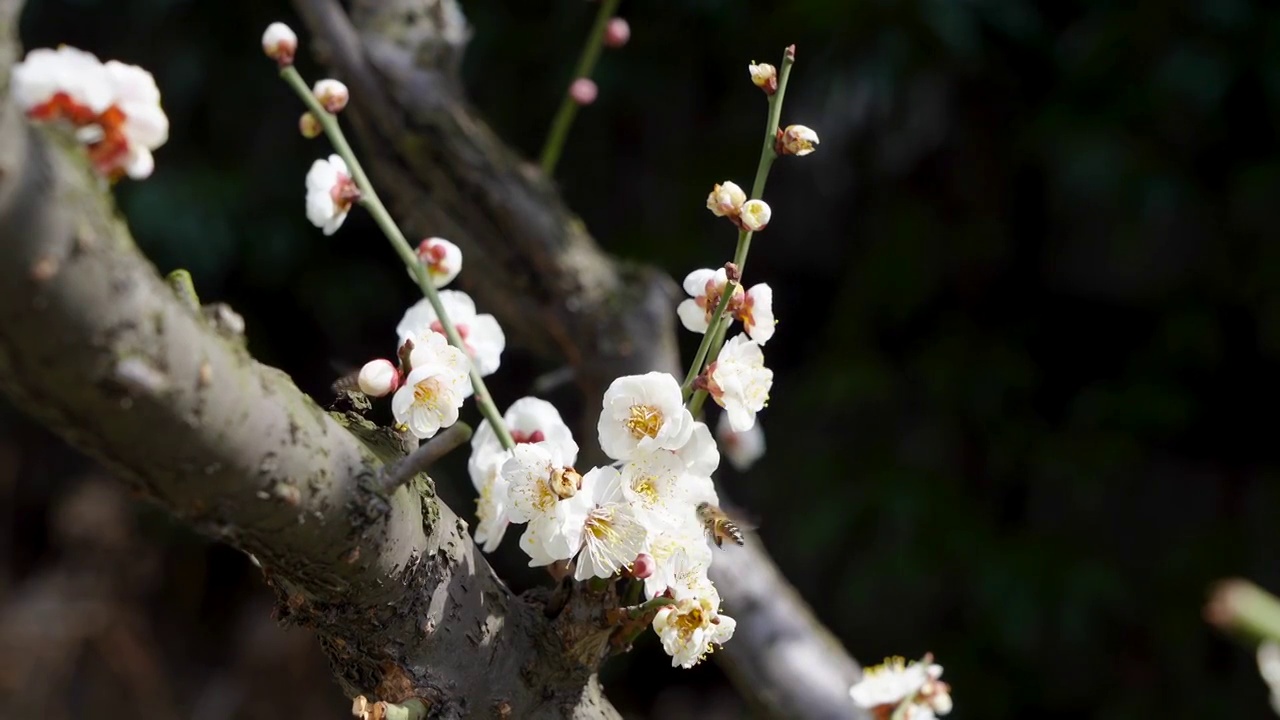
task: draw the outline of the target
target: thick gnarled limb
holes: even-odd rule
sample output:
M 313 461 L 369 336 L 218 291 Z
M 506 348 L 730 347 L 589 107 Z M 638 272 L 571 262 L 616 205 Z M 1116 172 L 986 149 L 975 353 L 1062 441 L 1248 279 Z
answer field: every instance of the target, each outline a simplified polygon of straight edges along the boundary
M 485 266 L 484 279 L 468 287 L 481 305 L 498 317 L 515 342 L 545 357 L 572 365 L 584 396 L 594 403 L 614 377 L 660 369 L 682 376 L 675 340 L 674 283 L 660 271 L 621 264 L 603 252 L 561 200 L 551 181 L 505 146 L 468 103 L 456 75 L 469 32 L 456 0 L 354 0 L 350 18 L 335 0 L 293 0 L 310 29 L 322 60 L 353 87 L 352 105 L 346 112 L 361 137 L 365 164 L 403 226 L 414 236 L 444 235 L 461 246 L 470 264 Z M 788 718 L 848 718 L 856 713 L 847 693 L 860 669 L 791 587 L 756 540 L 744 547 L 719 556 L 711 570 L 729 613 L 739 620 L 737 635 L 717 654 L 742 692 L 774 716 Z M 594 436 L 594 416 L 580 438 L 585 450 Z M 601 458 L 584 451 L 585 462 Z
M 99 179 L 89 171 L 78 147 L 62 147 L 28 124 L 9 99 L 7 74 L 17 52 L 12 30 L 20 2 L 0 0 L 0 173 L 0 387 L 21 408 L 196 528 L 254 554 L 282 599 L 281 615 L 318 633 L 345 691 L 398 703 L 417 698 L 437 717 L 487 716 L 502 710 L 514 717 L 617 718 L 592 675 L 603 654 L 576 641 L 595 630 L 590 612 L 606 599 L 575 595 L 558 619 L 550 622 L 539 606 L 512 595 L 479 554 L 459 521 L 423 480 L 385 495 L 376 480 L 384 463 L 397 457 L 392 442 L 353 417 L 342 424 L 303 395 L 283 373 L 258 363 L 177 297 L 135 247 Z

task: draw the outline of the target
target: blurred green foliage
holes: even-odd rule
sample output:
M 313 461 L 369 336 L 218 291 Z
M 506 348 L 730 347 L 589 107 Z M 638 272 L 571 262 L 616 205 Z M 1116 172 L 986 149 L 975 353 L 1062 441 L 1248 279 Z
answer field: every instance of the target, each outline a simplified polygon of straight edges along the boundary
M 610 251 L 683 273 L 724 262 L 735 234 L 702 208 L 707 189 L 720 180 L 751 181 L 765 106 L 746 74 L 748 60 L 775 61 L 792 41 L 799 53 L 783 120 L 814 126 L 824 139 L 818 154 L 778 164 L 767 194 L 775 220 L 755 244 L 748 281 L 773 285 L 781 324 L 768 352 L 778 378 L 765 425 L 771 454 L 747 476 L 724 473 L 731 496 L 763 520 L 762 535 L 789 576 L 859 659 L 934 651 L 947 668 L 960 717 L 1262 717 L 1266 696 L 1248 653 L 1216 637 L 1199 618 L 1207 584 L 1238 573 L 1280 588 L 1275 511 L 1280 495 L 1269 382 L 1280 358 L 1280 182 L 1280 7 L 1250 0 L 1120 4 L 1091 1 L 692 0 L 682 3 L 623 3 L 633 42 L 602 57 L 599 101 L 581 113 L 558 173 L 566 198 Z M 332 239 L 306 225 L 302 175 L 325 145 L 296 135 L 297 104 L 257 50 L 262 27 L 292 14 L 282 2 L 199 3 L 179 0 L 33 1 L 23 27 L 31 46 L 66 42 L 153 69 L 174 125 L 151 181 L 121 185 L 120 200 L 140 242 L 161 269 L 190 267 L 202 296 L 230 301 L 247 319 L 252 350 L 320 396 L 338 368 L 390 353 L 394 323 L 415 294 L 371 224 L 357 215 Z M 580 0 L 469 0 L 462 4 L 476 28 L 464 71 L 473 98 L 502 136 L 530 157 L 536 153 L 594 9 Z M 631 678 L 663 662 L 651 648 L 615 669 L 609 691 L 641 710 L 656 690 Z M 524 393 L 534 367 L 512 352 L 494 390 L 506 402 Z M 709 683 L 716 671 L 662 674 L 662 683 Z

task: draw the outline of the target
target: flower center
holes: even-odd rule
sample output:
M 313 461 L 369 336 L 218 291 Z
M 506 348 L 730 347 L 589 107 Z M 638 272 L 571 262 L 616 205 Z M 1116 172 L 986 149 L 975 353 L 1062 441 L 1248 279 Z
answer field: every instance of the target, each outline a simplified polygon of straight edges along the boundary
M 422 405 L 431 405 L 435 403 L 442 389 L 439 380 L 435 377 L 431 377 L 418 382 L 414 387 L 414 403 Z
M 528 433 L 517 430 L 511 430 L 510 433 L 515 444 L 530 443 L 535 443 L 545 441 L 545 434 L 540 430 L 534 430 Z
M 652 476 L 648 476 L 635 479 L 632 484 L 632 490 L 649 504 L 652 505 L 657 503 L 659 495 L 657 485 L 656 478 Z
M 660 410 L 648 405 L 633 405 L 630 409 L 630 416 L 624 423 L 632 436 L 638 440 L 644 437 L 655 438 L 662 426 L 663 422 L 663 416 Z
M 614 526 L 613 518 L 614 514 L 612 508 L 598 508 L 589 515 L 584 528 L 585 532 L 596 540 L 607 543 L 618 540 L 618 533 Z
M 674 623 L 681 638 L 687 638 L 691 636 L 694 631 L 702 627 L 704 623 L 704 615 L 701 606 L 695 606 L 688 611 L 678 615 Z
M 337 175 L 337 181 L 330 190 L 330 194 L 337 210 L 345 212 L 349 209 L 352 203 L 360 197 L 360 193 L 355 183 L 348 175 L 339 172 Z

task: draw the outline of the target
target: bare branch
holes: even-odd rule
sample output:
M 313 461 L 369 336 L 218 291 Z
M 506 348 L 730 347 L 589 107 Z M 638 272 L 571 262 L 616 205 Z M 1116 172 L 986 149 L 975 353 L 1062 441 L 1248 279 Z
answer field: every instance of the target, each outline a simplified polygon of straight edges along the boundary
M 549 359 L 568 361 L 585 397 L 594 402 L 615 377 L 658 369 L 680 375 L 674 323 L 675 285 L 665 274 L 651 269 L 624 265 L 603 253 L 579 219 L 567 210 L 551 182 L 501 142 L 465 99 L 456 72 L 469 32 L 456 0 L 356 0 L 350 20 L 335 0 L 295 0 L 294 4 L 315 37 L 320 55 L 354 90 L 349 114 L 361 138 L 365 165 L 386 194 L 399 222 L 413 235 L 445 235 L 462 247 L 472 265 L 486 267 L 467 288 L 512 331 L 510 339 Z M 848 718 L 855 712 L 847 692 L 860 669 L 788 583 L 757 541 L 719 556 L 711 570 L 729 613 L 739 619 L 736 637 L 718 654 L 741 691 L 775 716 L 786 718 Z M 584 463 L 601 460 L 591 448 L 595 418 L 591 416 L 582 438 Z
M 446 455 L 469 440 L 472 433 L 471 428 L 464 423 L 459 422 L 445 430 L 403 458 L 385 466 L 378 476 L 377 488 L 380 492 L 389 493 L 408 483 L 416 476 L 425 472 Z

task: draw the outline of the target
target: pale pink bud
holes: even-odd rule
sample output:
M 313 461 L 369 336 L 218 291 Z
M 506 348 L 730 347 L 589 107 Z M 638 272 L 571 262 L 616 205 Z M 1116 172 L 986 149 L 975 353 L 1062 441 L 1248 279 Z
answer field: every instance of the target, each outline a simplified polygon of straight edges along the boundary
M 604 33 L 603 43 L 606 47 L 613 48 L 621 48 L 627 43 L 630 37 L 630 31 L 629 24 L 625 19 L 618 17 L 614 17 L 609 20 Z
M 398 369 L 389 361 L 382 358 L 365 363 L 358 376 L 358 386 L 363 393 L 371 397 L 383 397 L 397 390 L 401 383 L 401 378 Z
M 767 63 L 753 63 L 749 64 L 749 71 L 753 84 L 762 89 L 766 95 L 772 95 L 776 93 L 778 85 L 776 67 Z
M 265 53 L 268 57 L 274 60 L 282 67 L 292 65 L 297 49 L 297 36 L 289 26 L 280 22 L 274 22 L 268 26 L 262 37 L 262 46 Z
M 656 562 L 652 555 L 645 553 L 640 553 L 635 559 L 633 563 L 631 573 L 634 578 L 639 579 L 645 579 L 651 577 L 656 570 Z
M 318 119 L 313 114 L 308 111 L 303 113 L 300 117 L 299 122 L 299 129 L 303 137 L 307 139 L 313 139 L 319 136 L 324 131 Z
M 334 79 L 322 79 L 313 86 L 313 94 L 325 110 L 331 113 L 338 113 L 346 106 L 349 100 L 349 89 L 341 82 Z
M 819 143 L 819 139 L 815 131 L 803 125 L 789 125 L 782 131 L 775 148 L 780 155 L 787 155 L 804 156 L 814 151 Z
M 573 101 L 579 105 L 584 106 L 592 104 L 596 100 L 598 93 L 598 88 L 595 82 L 588 78 L 579 78 L 573 81 L 569 90 L 569 94 Z
M 748 201 L 742 206 L 738 220 L 742 228 L 751 232 L 755 232 L 765 229 L 771 218 L 771 208 L 762 200 L 754 199 Z

